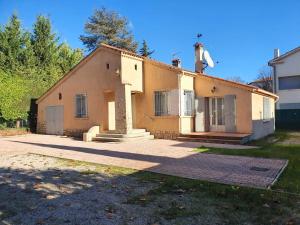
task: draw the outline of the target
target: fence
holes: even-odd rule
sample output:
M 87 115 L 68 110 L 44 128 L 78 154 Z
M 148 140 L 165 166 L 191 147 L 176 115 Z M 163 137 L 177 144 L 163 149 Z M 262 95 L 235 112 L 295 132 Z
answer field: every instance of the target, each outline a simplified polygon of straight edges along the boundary
M 300 109 L 282 109 L 280 110 L 276 110 L 276 118 L 275 122 L 276 128 L 284 129 L 299 130 L 300 130 Z

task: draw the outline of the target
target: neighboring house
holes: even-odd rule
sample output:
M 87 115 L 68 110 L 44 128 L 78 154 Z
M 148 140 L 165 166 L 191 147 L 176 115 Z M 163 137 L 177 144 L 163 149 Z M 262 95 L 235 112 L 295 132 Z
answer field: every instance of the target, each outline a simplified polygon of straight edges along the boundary
M 247 134 L 251 139 L 257 139 L 274 132 L 274 103 L 278 98 L 274 94 L 252 86 L 242 84 L 203 74 L 203 65 L 202 58 L 203 46 L 197 42 L 195 46 L 195 72 L 188 71 L 180 67 L 180 62 L 175 60 L 169 65 L 144 57 L 128 51 L 103 44 L 86 57 L 42 96 L 37 100 L 38 106 L 38 132 L 50 134 L 80 135 L 94 126 L 100 126 L 101 132 L 110 133 L 116 137 L 120 134 L 134 134 L 137 129 L 145 129 L 158 138 L 174 139 L 180 135 L 195 132 L 208 132 L 237 133 Z
M 274 58 L 267 63 L 273 68 L 273 79 L 274 93 L 279 96 L 279 100 L 276 104 L 276 112 L 278 116 L 276 119 L 276 124 L 279 128 L 298 129 L 300 128 L 300 46 L 282 55 L 279 54 L 279 49 L 274 49 Z
M 300 109 L 300 46 L 282 55 L 279 55 L 279 50 L 275 48 L 274 55 L 274 59 L 270 60 L 268 64 L 273 68 L 274 93 L 279 96 L 279 100 L 276 105 L 276 109 Z
M 248 84 L 265 90 L 271 92 L 273 92 L 273 87 L 272 89 L 273 83 L 272 76 L 268 77 L 266 77 L 258 79 L 249 83 Z

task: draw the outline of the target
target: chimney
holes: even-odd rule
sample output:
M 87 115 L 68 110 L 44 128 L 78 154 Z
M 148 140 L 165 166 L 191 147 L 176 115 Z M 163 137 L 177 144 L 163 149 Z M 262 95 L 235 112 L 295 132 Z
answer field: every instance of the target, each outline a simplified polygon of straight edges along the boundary
M 181 68 L 181 62 L 179 58 L 176 58 L 172 60 L 172 66 L 176 67 Z
M 277 47 L 275 50 L 274 48 L 274 58 L 278 58 L 280 55 L 280 51 Z
M 202 73 L 203 71 L 203 45 L 201 43 L 197 42 L 194 46 L 195 50 L 195 72 Z

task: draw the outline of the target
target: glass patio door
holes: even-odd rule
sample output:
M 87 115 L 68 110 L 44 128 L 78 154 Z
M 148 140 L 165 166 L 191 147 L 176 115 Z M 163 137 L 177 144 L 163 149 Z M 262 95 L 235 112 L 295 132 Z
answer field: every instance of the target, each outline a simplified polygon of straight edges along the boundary
M 214 97 L 209 99 L 210 115 L 210 131 L 217 131 L 224 132 L 225 130 L 225 124 L 224 105 L 224 98 L 216 97 Z

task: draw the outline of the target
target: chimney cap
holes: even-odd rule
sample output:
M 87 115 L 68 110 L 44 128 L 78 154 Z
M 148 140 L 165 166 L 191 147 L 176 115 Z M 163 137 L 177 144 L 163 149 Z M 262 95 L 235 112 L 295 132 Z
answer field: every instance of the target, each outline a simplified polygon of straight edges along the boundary
M 202 47 L 203 47 L 203 44 L 199 42 L 196 42 L 194 45 L 195 48 Z
M 280 56 L 280 52 L 279 48 L 275 48 L 274 51 L 274 58 L 278 58 Z
M 172 60 L 172 65 L 176 67 L 179 67 L 180 69 L 181 65 L 181 60 L 179 58 L 175 58 L 173 59 Z

